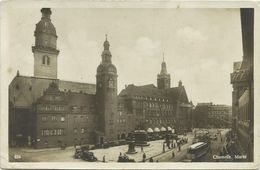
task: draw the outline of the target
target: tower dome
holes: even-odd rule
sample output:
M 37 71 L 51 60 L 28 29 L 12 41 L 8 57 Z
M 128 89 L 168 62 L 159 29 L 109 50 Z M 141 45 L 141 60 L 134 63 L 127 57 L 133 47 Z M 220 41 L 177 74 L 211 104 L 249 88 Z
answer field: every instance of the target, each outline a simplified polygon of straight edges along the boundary
M 41 10 L 42 16 L 41 20 L 36 24 L 36 28 L 35 33 L 44 33 L 51 34 L 55 36 L 57 36 L 56 34 L 56 30 L 54 26 L 51 21 L 50 17 L 51 13 L 52 13 L 50 8 L 42 8 Z
M 36 25 L 36 27 L 34 33 L 35 39 L 35 43 L 32 47 L 32 51 L 34 55 L 34 76 L 36 77 L 40 77 L 57 78 L 57 69 L 58 61 L 57 59 L 59 52 L 56 45 L 57 43 L 57 37 L 56 30 L 54 26 L 51 21 L 50 17 L 52 13 L 50 8 L 42 8 L 41 11 L 42 15 L 41 19 Z
M 42 16 L 40 21 L 36 24 L 36 28 L 34 33 L 35 39 L 35 47 L 47 49 L 51 49 L 56 51 L 56 43 L 57 37 L 56 30 L 50 19 L 51 13 L 52 13 L 50 8 L 42 8 L 41 10 Z

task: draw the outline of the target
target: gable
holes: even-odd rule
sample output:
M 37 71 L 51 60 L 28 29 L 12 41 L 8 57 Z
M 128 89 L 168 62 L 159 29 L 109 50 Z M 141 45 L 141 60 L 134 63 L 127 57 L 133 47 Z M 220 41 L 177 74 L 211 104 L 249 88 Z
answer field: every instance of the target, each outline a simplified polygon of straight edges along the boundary
M 184 87 L 182 87 L 179 94 L 179 101 L 183 103 L 188 103 L 189 102 L 188 97 L 186 91 Z

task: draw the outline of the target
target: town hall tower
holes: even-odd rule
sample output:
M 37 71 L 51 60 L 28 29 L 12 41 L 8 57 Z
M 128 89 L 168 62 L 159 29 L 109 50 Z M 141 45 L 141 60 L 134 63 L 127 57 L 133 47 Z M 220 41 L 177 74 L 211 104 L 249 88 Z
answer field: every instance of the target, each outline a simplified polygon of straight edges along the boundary
M 35 44 L 36 45 L 32 46 L 32 51 L 34 55 L 34 76 L 37 77 L 52 78 L 56 79 L 57 77 L 57 57 L 59 53 L 59 49 L 58 51 L 56 45 L 57 39 L 56 30 L 50 19 L 51 12 L 50 8 L 43 8 L 41 9 L 42 15 L 42 17 L 40 21 L 36 24 L 36 28 L 34 33 L 35 39 Z
M 117 128 L 116 127 L 117 102 L 117 71 L 116 67 L 112 64 L 111 58 L 112 56 L 109 49 L 110 45 L 106 36 L 106 39 L 103 45 L 104 46 L 104 50 L 102 53 L 102 60 L 100 64 L 97 69 L 96 82 L 96 98 L 98 106 L 97 107 L 97 111 L 99 115 L 99 117 L 98 130 L 102 133 L 100 133 L 98 138 L 99 143 L 103 143 L 105 141 L 111 140 L 115 140 L 117 135 L 116 132 Z
M 157 75 L 157 87 L 160 89 L 165 89 L 170 88 L 170 74 L 167 73 L 166 64 L 166 62 L 165 62 L 163 57 L 163 61 L 161 65 L 161 70 L 160 74 Z

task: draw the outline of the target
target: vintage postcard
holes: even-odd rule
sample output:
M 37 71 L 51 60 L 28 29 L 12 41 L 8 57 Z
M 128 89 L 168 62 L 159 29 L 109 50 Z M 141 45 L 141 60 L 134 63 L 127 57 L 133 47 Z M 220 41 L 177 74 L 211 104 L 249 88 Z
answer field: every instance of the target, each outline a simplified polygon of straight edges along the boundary
M 259 2 L 216 2 L 212 3 L 208 2 L 144 1 L 140 2 L 120 1 L 14 1 L 1 2 L 1 168 L 54 168 L 69 169 L 76 168 L 149 169 L 215 168 L 237 169 L 259 168 L 259 115 L 256 114 L 258 109 L 257 68 L 259 53 L 255 47 L 259 44 L 259 22 Z

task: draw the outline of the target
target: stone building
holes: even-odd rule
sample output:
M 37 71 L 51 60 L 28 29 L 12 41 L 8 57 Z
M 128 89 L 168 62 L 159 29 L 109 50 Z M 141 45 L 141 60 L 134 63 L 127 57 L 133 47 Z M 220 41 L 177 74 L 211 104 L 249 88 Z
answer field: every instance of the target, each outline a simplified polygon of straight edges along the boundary
M 55 147 L 59 147 L 63 145 L 98 144 L 103 144 L 104 142 L 113 141 L 126 138 L 128 134 L 137 129 L 146 129 L 150 128 L 165 131 L 174 128 L 179 131 L 190 130 L 191 126 L 191 116 L 190 116 L 192 105 L 189 101 L 184 87 L 180 81 L 178 87 L 170 88 L 170 74 L 167 73 L 166 64 L 163 60 L 161 72 L 157 77 L 157 87 L 151 84 L 142 86 L 129 85 L 118 94 L 117 89 L 117 79 L 118 75 L 116 67 L 112 63 L 112 55 L 110 51 L 110 44 L 106 38 L 103 45 L 104 49 L 101 55 L 101 64 L 97 67 L 96 80 L 96 84 L 60 80 L 57 75 L 58 59 L 59 51 L 56 46 L 57 38 L 56 30 L 51 21 L 51 12 L 50 8 L 43 8 L 41 21 L 36 24 L 36 29 L 34 33 L 35 39 L 35 44 L 32 48 L 34 59 L 34 77 L 20 75 L 19 70 L 9 86 L 9 138 L 10 146 L 33 146 L 37 148 Z
M 236 143 L 238 150 L 243 153 L 247 155 L 248 161 L 253 161 L 254 135 L 253 131 L 254 127 L 254 92 L 253 73 L 254 41 L 254 9 L 247 9 L 245 8 L 240 10 L 241 18 L 242 35 L 243 55 L 243 60 L 239 62 L 234 62 L 233 68 L 233 72 L 231 74 L 231 83 L 233 87 L 232 98 L 232 131 L 233 139 Z
M 194 117 L 193 122 L 194 127 L 207 128 L 212 128 L 210 127 L 219 128 L 231 128 L 231 124 L 232 120 L 231 115 L 232 117 L 232 107 L 227 105 L 222 105 L 210 103 L 198 103 L 196 106 L 194 111 L 193 114 Z

